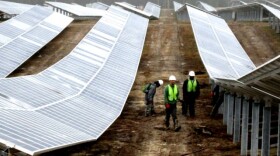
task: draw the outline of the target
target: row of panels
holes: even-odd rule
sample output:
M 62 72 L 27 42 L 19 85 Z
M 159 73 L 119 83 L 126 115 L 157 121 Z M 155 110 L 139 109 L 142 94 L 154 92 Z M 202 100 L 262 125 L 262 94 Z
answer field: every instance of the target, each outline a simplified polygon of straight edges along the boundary
M 4 79 L 0 81 L 0 92 L 3 98 L 5 98 L 9 101 L 13 100 L 14 105 L 18 106 L 22 109 L 30 109 L 40 107 L 60 100 L 61 99 L 78 94 L 88 83 L 103 65 L 105 61 L 111 53 L 113 47 L 116 43 L 126 23 L 128 16 L 119 13 L 115 13 L 112 8 L 90 31 L 78 45 L 73 50 L 69 55 L 48 69 L 34 76 L 28 76 L 21 78 L 14 78 Z M 15 88 L 15 84 L 20 87 Z M 26 92 L 26 87 L 28 88 L 28 92 Z
M 236 38 L 224 20 L 214 14 L 186 4 L 181 6 L 181 8 L 176 8 L 178 18 L 182 17 L 187 20 L 189 19 L 191 23 L 199 53 L 211 79 L 229 90 L 233 92 L 251 97 L 262 99 L 265 98 L 269 98 L 273 100 L 277 103 L 280 99 L 278 83 L 276 83 L 280 80 L 279 73 L 279 56 L 257 68 L 253 63 Z M 230 11 L 235 10 L 258 9 L 260 6 L 265 8 L 273 14 L 277 18 L 280 14 L 279 10 L 273 8 L 263 4 L 256 3 L 224 9 L 219 9 L 218 12 L 221 10 Z
M 57 78 L 63 75 L 65 79 L 69 77 L 63 70 L 67 70 L 71 71 L 73 69 L 61 68 L 57 68 L 64 60 L 66 63 L 68 58 L 69 63 L 79 56 L 80 62 L 72 67 L 85 63 L 84 68 L 91 67 L 85 64 L 96 61 L 89 61 L 90 57 L 97 59 L 105 58 L 104 63 L 95 74 L 93 74 L 88 82 L 83 81 L 81 78 L 72 76 L 71 81 L 75 81 L 86 84 L 79 94 L 73 95 L 59 101 L 30 110 L 8 109 L 0 109 L 0 141 L 8 146 L 13 147 L 26 153 L 31 155 L 38 154 L 60 148 L 97 139 L 117 118 L 120 114 L 122 110 L 135 79 L 143 48 L 148 25 L 148 19 L 142 17 L 126 11 L 115 6 L 111 6 L 108 11 L 74 50 L 64 59 L 45 71 L 58 73 Z M 15 78 L 19 82 L 25 79 L 30 79 L 30 76 L 25 77 Z M 111 50 L 108 55 L 104 55 L 107 49 Z M 34 82 L 39 74 L 32 78 Z M 19 93 L 22 95 L 26 94 L 29 90 L 24 93 Z
M 0 24 L 0 61 L 1 62 L 0 69 L 0 78 L 6 77 L 17 68 L 58 35 L 71 23 L 73 19 L 69 17 L 53 12 L 47 8 L 36 6 L 27 11 L 22 14 L 15 17 L 7 21 Z
M 194 33 L 194 34 L 200 55 L 205 65 L 210 77 L 214 79 L 217 78 L 236 79 L 248 73 L 256 68 L 251 60 L 236 38 L 233 33 L 224 20 L 214 15 L 208 14 L 207 13 L 187 5 L 187 8 Z

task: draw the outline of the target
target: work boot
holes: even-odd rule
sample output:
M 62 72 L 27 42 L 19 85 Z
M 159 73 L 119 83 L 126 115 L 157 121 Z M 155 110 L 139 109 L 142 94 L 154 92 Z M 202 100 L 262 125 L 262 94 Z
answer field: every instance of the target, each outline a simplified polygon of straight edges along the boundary
M 169 127 L 169 121 L 168 121 L 165 119 L 166 130 L 167 130 L 171 129 Z
M 156 114 L 156 113 L 153 109 L 151 112 L 151 116 L 153 116 L 153 118 Z
M 175 132 L 178 132 L 181 128 L 181 127 L 178 122 L 178 119 L 176 119 L 175 122 L 174 126 L 175 125 L 174 131 L 175 129 Z
M 151 114 L 147 111 L 145 111 L 145 117 L 151 116 L 149 115 Z

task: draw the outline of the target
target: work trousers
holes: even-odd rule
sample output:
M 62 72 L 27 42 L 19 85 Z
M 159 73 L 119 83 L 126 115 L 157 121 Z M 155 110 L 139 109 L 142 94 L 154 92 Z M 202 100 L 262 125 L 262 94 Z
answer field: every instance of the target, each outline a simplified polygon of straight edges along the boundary
M 188 98 L 184 99 L 183 103 L 182 104 L 182 113 L 183 115 L 187 115 L 188 111 L 189 111 L 190 116 L 193 117 L 195 116 L 195 98 L 193 97 Z
M 170 123 L 169 124 L 170 116 L 171 114 L 173 121 L 173 122 L 175 126 L 175 122 L 177 118 L 177 114 L 176 116 L 177 111 L 176 104 L 170 104 L 170 108 L 166 108 L 166 112 L 165 121 L 166 127 L 169 127 Z
M 188 105 L 186 100 L 185 99 L 182 103 L 182 115 L 185 115 L 186 117 L 187 113 Z
M 154 108 L 153 100 L 152 102 L 147 102 L 146 100 L 146 105 L 145 116 L 153 115 L 155 113 Z
M 217 94 L 213 95 L 211 103 L 212 106 L 214 106 L 218 100 L 219 96 L 219 93 L 215 93 Z
M 224 96 L 225 92 L 221 92 L 220 94 L 219 92 L 219 96 L 216 102 L 215 103 L 215 104 L 211 112 L 211 117 L 213 117 L 217 114 L 220 107 L 224 100 Z

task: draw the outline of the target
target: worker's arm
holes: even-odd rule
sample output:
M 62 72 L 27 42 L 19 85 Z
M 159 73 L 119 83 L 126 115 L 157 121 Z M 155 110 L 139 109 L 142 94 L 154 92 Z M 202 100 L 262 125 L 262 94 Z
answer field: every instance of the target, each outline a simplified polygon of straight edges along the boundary
M 186 100 L 187 96 L 187 87 L 188 81 L 186 81 L 188 80 L 184 81 L 182 89 L 183 93 L 183 100 Z
M 164 90 L 164 100 L 165 104 L 169 102 L 168 99 L 168 86 L 166 86 Z
M 179 96 L 179 92 L 180 94 L 179 89 L 177 86 L 178 94 L 177 92 L 177 97 L 178 101 L 180 99 Z

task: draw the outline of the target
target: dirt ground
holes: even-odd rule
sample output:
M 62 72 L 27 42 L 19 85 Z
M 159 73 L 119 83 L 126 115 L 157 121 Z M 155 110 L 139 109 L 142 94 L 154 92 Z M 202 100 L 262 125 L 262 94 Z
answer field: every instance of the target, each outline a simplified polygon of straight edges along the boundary
M 49 156 L 54 155 L 70 155 L 74 156 L 87 155 L 104 155 L 111 156 L 115 155 L 134 156 L 170 156 L 185 155 L 198 156 L 221 155 L 240 155 L 239 144 L 232 144 L 232 136 L 226 135 L 226 127 L 222 125 L 222 116 L 218 116 L 212 120 L 209 116 L 211 110 L 209 78 L 198 54 L 190 23 L 178 23 L 171 10 L 162 10 L 160 20 L 154 21 L 150 21 L 144 49 L 136 79 L 121 115 L 109 129 L 96 141 L 83 144 L 54 151 L 43 155 Z M 178 80 L 178 84 L 181 88 L 183 81 L 187 78 L 188 70 L 193 70 L 198 73 L 197 78 L 202 86 L 201 95 L 197 101 L 196 106 L 196 118 L 185 117 L 181 115 L 181 104 L 179 103 L 177 109 L 178 118 L 182 128 L 178 133 L 171 130 L 163 130 L 164 124 L 163 87 L 158 88 L 155 100 L 155 110 L 157 114 L 155 117 L 144 117 L 144 94 L 140 91 L 142 86 L 146 83 L 161 79 L 167 84 L 169 75 L 174 74 Z M 94 24 L 97 21 L 76 21 L 69 26 L 65 31 L 10 76 L 33 74 L 39 72 L 60 59 L 71 51 L 71 50 Z M 268 27 L 268 23 L 236 22 L 231 22 L 230 25 L 242 45 L 248 53 L 257 66 L 273 57 L 280 54 L 280 36 Z M 199 132 L 196 128 L 204 125 L 213 135 L 203 134 Z

